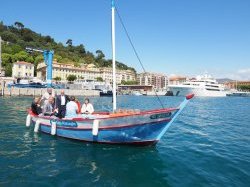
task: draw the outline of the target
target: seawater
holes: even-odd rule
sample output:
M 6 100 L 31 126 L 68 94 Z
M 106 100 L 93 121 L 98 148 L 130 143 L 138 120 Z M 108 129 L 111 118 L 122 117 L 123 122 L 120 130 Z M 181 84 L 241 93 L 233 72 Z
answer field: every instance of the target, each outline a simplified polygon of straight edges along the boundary
M 146 147 L 140 147 L 104 145 L 85 143 L 52 136 L 41 133 L 35 134 L 32 128 L 25 128 L 26 110 L 30 105 L 32 98 L 28 97 L 5 97 L 0 99 L 0 186 L 98 186 L 197 186 L 250 186 L 250 98 L 194 98 L 188 105 L 156 146 Z M 160 105 L 155 97 L 135 96 L 118 96 L 118 107 L 139 109 L 141 110 L 159 108 Z M 90 97 L 96 110 L 111 110 L 112 105 L 111 98 Z M 160 97 L 165 107 L 177 106 L 184 99 L 180 97 Z M 82 97 L 78 98 L 83 101 Z

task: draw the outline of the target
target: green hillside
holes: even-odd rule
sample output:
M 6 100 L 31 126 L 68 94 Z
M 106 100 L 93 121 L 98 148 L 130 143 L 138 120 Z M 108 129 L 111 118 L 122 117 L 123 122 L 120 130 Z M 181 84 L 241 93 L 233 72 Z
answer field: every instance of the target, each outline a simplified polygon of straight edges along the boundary
M 62 42 L 57 43 L 52 37 L 48 36 L 43 36 L 30 29 L 25 27 L 21 22 L 15 22 L 14 25 L 8 26 L 1 22 L 0 23 L 0 35 L 3 41 L 2 46 L 2 65 L 5 69 L 6 73 L 6 76 L 11 76 L 12 63 L 19 61 L 24 61 L 34 63 L 35 68 L 39 62 L 43 61 L 43 57 L 41 53 L 37 53 L 37 52 L 30 54 L 25 51 L 25 47 L 30 47 L 42 49 L 53 49 L 55 52 L 54 59 L 61 63 L 74 63 L 75 66 L 79 66 L 82 64 L 94 64 L 98 67 L 111 67 L 113 62 L 109 59 L 105 59 L 105 54 L 101 50 L 97 50 L 95 54 L 91 52 L 86 50 L 83 44 L 77 45 L 78 46 L 73 45 L 73 40 L 69 39 L 65 42 L 65 46 Z M 135 69 L 124 64 L 120 62 L 117 62 L 117 68 L 125 70 L 129 69 L 135 71 Z

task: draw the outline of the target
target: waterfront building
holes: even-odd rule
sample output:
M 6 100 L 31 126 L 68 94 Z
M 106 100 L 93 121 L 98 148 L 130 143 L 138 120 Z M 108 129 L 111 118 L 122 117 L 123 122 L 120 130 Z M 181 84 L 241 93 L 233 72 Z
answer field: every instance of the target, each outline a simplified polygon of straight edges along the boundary
M 56 77 L 60 77 L 62 81 L 66 81 L 68 76 L 70 75 L 74 75 L 78 78 L 76 79 L 92 80 L 96 80 L 98 77 L 103 79 L 103 81 L 108 83 L 112 83 L 113 80 L 112 75 L 112 68 L 105 67 L 99 68 L 98 68 L 93 64 L 83 64 L 79 67 L 77 67 L 72 64 L 64 64 L 54 61 L 53 64 L 53 71 L 52 69 L 53 74 L 52 76 L 54 80 Z M 134 81 L 135 79 L 135 72 L 131 70 L 117 70 L 116 73 L 116 79 L 118 84 L 120 84 L 122 80 L 127 81 Z M 46 64 L 44 63 L 39 63 L 37 67 L 37 77 L 42 80 L 46 80 Z
M 140 86 L 141 85 L 150 86 L 154 86 L 155 89 L 166 89 L 168 84 L 168 78 L 165 74 L 155 73 L 145 72 L 147 73 L 143 73 L 137 74 L 137 80 Z
M 241 86 L 245 85 L 243 86 L 249 86 L 250 85 L 250 81 L 231 81 L 229 82 L 224 83 L 225 87 L 226 87 L 230 89 L 238 89 L 235 87 Z
M 175 76 L 171 76 L 169 79 L 169 85 L 179 85 L 187 81 L 188 79 L 188 78 L 184 76 L 180 76 L 176 75 Z
M 23 61 L 18 61 L 15 63 L 13 63 L 12 70 L 12 77 L 15 78 L 33 78 L 34 76 L 34 65 L 31 63 L 30 63 Z

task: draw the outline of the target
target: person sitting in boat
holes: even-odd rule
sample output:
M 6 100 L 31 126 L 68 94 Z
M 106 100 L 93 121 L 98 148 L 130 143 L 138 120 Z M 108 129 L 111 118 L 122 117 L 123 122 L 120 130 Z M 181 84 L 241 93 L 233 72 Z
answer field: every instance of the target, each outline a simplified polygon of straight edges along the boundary
M 54 99 L 54 97 L 50 96 L 48 100 L 43 107 L 43 112 L 42 112 L 44 116 L 51 116 L 55 114 L 56 112 L 54 102 L 55 104 Z
M 78 107 L 78 109 L 77 113 L 80 114 L 81 114 L 81 105 L 80 101 L 76 98 L 75 97 L 75 101 Z
M 94 108 L 92 104 L 90 103 L 88 98 L 85 98 L 84 104 L 82 105 L 81 112 L 83 114 L 92 114 L 94 112 Z
M 73 96 L 70 97 L 70 103 L 69 101 L 66 105 L 66 113 L 65 118 L 72 118 L 77 117 L 78 106 L 77 105 L 75 101 L 75 97 Z
M 61 90 L 61 94 L 56 97 L 56 108 L 58 111 L 58 117 L 60 118 L 64 118 L 66 114 L 66 106 L 67 104 L 70 100 L 69 96 L 65 95 L 65 94 L 64 90 Z
M 53 89 L 51 88 L 47 88 L 46 92 L 44 93 L 41 99 L 42 106 L 46 104 L 46 103 L 49 99 L 50 95 L 51 96 L 55 98 L 55 93 Z
M 34 114 L 38 115 L 42 113 L 42 109 L 40 105 L 41 99 L 40 97 L 36 97 L 36 99 L 35 97 L 31 105 L 31 110 Z

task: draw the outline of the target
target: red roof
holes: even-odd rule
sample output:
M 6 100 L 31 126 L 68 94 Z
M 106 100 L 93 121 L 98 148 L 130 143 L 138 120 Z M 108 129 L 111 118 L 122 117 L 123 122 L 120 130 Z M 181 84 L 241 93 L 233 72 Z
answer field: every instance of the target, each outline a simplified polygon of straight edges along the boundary
M 33 65 L 33 64 L 28 62 L 22 61 L 18 61 L 15 63 L 14 64 L 29 65 Z

